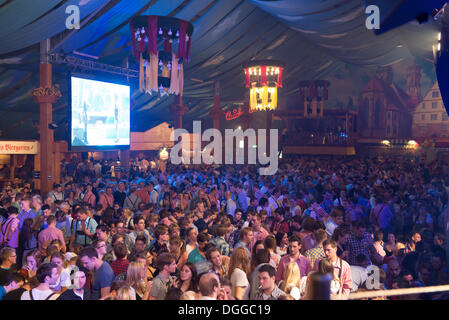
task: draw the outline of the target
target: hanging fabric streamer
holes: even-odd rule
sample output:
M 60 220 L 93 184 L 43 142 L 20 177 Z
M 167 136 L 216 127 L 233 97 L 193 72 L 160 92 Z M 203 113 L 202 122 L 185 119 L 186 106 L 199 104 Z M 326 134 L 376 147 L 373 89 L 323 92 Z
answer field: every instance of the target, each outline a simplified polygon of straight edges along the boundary
M 257 95 L 256 90 L 255 88 L 251 88 L 250 91 L 250 110 L 256 110 L 257 104 Z
M 149 89 L 153 91 L 158 91 L 158 51 L 155 52 L 157 53 L 151 53 L 150 58 L 150 66 L 149 85 Z
M 282 86 L 282 72 L 283 68 L 279 68 L 278 79 L 278 87 L 282 88 L 283 84 Z
M 272 90 L 271 101 L 271 108 L 272 110 L 276 108 L 274 107 L 277 106 L 277 89 L 275 86 Z
M 144 60 L 141 52 L 140 54 L 140 61 L 139 78 L 139 90 L 141 91 L 145 91 L 144 82 Z
M 151 53 L 156 54 L 158 50 L 157 49 L 157 29 L 158 17 L 156 16 L 149 16 L 148 19 L 148 25 L 147 32 L 149 40 L 148 47 L 148 54 L 150 55 Z
M 245 69 L 246 79 L 246 87 L 249 88 L 250 86 L 250 79 L 249 68 L 247 68 Z
M 179 94 L 182 95 L 183 93 L 183 86 L 184 78 L 183 67 L 183 63 L 182 65 L 181 63 L 178 77 L 179 79 Z
M 170 85 L 169 93 L 172 94 L 179 94 L 179 83 L 178 76 L 179 78 L 178 69 L 178 58 L 176 54 L 174 52 L 172 55 L 172 63 Z
M 266 72 L 267 68 L 266 66 L 261 66 L 260 69 L 261 74 L 260 77 L 261 75 L 260 82 L 260 86 L 262 86 L 262 87 L 267 85 L 267 76 Z
M 150 65 L 147 60 L 145 63 L 145 86 L 145 91 L 146 93 L 150 93 L 151 92 L 150 81 L 151 72 L 150 67 Z
M 189 40 L 187 42 L 186 55 L 185 59 L 187 63 L 190 62 L 190 53 L 191 41 L 191 37 L 189 37 Z
M 262 89 L 262 104 L 263 108 L 264 106 L 268 106 L 268 87 L 266 86 L 265 85 Z
M 179 38 L 178 57 L 183 59 L 184 61 L 186 58 L 186 38 L 187 24 L 185 21 L 181 21 L 180 23 Z
M 310 81 L 309 92 L 309 98 L 312 100 L 317 97 L 317 89 L 315 85 L 315 82 L 314 81 Z

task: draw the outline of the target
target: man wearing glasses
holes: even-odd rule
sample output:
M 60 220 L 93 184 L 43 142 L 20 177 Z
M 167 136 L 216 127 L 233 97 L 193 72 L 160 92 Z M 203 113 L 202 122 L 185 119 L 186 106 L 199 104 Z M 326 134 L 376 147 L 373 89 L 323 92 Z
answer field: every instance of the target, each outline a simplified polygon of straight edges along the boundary
M 0 250 L 0 283 L 2 283 L 7 279 L 8 275 L 9 274 L 13 272 L 13 267 L 16 263 L 16 252 L 14 248 L 6 247 L 5 247 Z

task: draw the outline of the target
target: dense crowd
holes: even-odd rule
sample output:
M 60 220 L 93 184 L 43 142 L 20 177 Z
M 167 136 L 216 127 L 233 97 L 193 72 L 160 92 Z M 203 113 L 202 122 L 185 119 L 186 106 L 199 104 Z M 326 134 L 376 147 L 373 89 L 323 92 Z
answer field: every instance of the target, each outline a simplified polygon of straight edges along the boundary
M 447 164 L 440 162 L 425 163 L 416 159 L 394 158 L 292 157 L 283 159 L 276 174 L 272 176 L 258 176 L 255 166 L 168 166 L 165 172 L 159 171 L 157 160 L 133 159 L 128 173 L 118 173 L 112 165 L 91 160 L 75 160 L 63 164 L 63 183 L 54 185 L 52 192 L 42 196 L 35 191 L 30 183 L 7 184 L 2 188 L 0 216 L 0 299 L 7 300 L 149 300 L 278 300 L 310 300 L 314 275 L 329 276 L 332 299 L 343 299 L 353 292 L 449 284 L 446 243 L 449 185 Z M 378 299 L 447 299 L 444 293 L 430 293 Z

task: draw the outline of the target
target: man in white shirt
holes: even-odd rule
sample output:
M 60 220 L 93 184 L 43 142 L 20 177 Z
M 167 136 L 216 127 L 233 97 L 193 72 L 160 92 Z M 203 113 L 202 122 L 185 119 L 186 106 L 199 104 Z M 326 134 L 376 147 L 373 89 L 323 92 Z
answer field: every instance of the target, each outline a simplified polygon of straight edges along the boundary
M 356 259 L 357 265 L 351 265 L 350 267 L 352 283 L 352 292 L 354 292 L 358 290 L 366 281 L 368 277 L 366 268 L 369 266 L 369 261 L 365 255 L 364 254 L 360 254 L 355 257 L 357 258 Z
M 337 209 L 334 208 L 331 212 L 330 215 L 331 219 L 330 219 L 325 223 L 326 229 L 327 234 L 328 232 L 329 237 L 332 237 L 334 231 L 337 227 L 343 223 L 343 218 L 344 214 L 341 210 Z
M 158 205 L 159 198 L 159 194 L 157 190 L 155 188 L 152 183 L 149 183 L 148 185 L 148 189 L 150 197 L 150 203 L 152 203 L 156 205 Z
M 36 273 L 36 276 L 39 282 L 39 286 L 29 291 L 24 292 L 21 297 L 21 300 L 55 300 L 60 296 L 49 288 L 51 285 L 55 285 L 59 278 L 58 269 L 56 265 L 52 263 L 46 263 L 41 265 L 40 265 Z
M 63 187 L 59 184 L 56 184 L 53 190 L 49 192 L 49 196 L 51 196 L 53 201 L 58 201 L 56 200 L 63 201 L 64 199 L 64 194 L 62 188 Z

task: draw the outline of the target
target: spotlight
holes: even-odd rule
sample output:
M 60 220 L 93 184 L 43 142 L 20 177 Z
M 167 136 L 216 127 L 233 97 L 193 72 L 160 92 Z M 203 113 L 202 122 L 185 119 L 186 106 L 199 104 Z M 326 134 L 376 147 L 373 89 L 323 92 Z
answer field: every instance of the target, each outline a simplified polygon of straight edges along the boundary
M 55 123 L 49 123 L 48 126 L 49 129 L 52 130 L 56 130 L 58 127 L 59 126 Z

